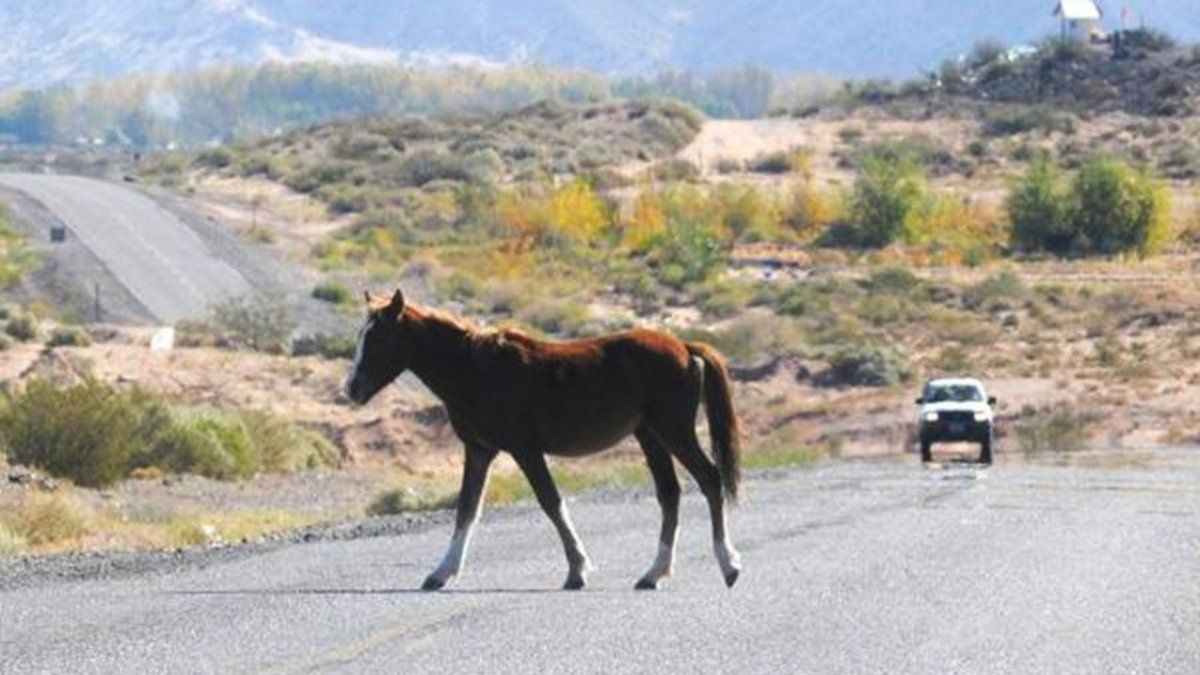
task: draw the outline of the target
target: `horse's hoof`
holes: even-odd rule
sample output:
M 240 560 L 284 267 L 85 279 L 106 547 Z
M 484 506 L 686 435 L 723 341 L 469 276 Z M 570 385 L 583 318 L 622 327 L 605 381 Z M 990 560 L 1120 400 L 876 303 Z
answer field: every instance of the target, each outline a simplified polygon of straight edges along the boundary
M 725 582 L 728 588 L 732 588 L 737 581 L 740 575 L 740 570 L 734 569 L 725 575 Z
M 659 581 L 646 578 L 641 578 L 635 585 L 635 590 L 659 590 Z
M 563 590 L 571 591 L 584 589 L 586 586 L 586 580 L 582 577 L 569 576 L 563 586 Z
M 446 581 L 433 575 L 431 575 L 426 578 L 421 587 L 421 591 L 438 591 L 445 587 Z

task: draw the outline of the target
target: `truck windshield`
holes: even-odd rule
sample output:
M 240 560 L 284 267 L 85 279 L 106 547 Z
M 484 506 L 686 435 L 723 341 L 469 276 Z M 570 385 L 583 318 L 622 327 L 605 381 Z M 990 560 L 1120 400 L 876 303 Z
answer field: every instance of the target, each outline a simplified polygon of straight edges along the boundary
M 982 393 L 977 387 L 970 385 L 940 385 L 927 387 L 924 399 L 928 403 L 951 402 L 977 402 L 983 400 Z

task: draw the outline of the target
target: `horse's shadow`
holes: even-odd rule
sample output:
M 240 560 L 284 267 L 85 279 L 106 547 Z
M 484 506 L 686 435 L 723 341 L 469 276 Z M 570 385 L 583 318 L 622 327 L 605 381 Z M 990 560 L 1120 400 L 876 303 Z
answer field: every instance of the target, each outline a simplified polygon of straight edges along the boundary
M 176 596 L 359 596 L 382 595 L 408 595 L 434 597 L 441 595 L 451 596 L 458 595 L 528 595 L 599 592 L 599 589 L 585 589 L 574 591 L 551 588 L 490 588 L 468 589 L 444 589 L 437 591 L 426 591 L 415 588 L 342 589 L 326 588 L 282 588 L 280 589 L 230 589 L 180 590 L 164 591 L 162 594 Z

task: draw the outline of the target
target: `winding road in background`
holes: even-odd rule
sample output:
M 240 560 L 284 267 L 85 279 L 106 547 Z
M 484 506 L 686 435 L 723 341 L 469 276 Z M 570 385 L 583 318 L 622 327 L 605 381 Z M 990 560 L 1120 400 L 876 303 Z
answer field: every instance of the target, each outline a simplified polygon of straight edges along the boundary
M 963 465 L 923 471 L 915 460 L 827 463 L 810 471 L 755 478 L 749 485 L 750 501 L 735 511 L 733 531 L 747 566 L 738 586 L 726 591 L 711 556 L 705 508 L 695 493 L 687 495 L 676 577 L 659 593 L 633 592 L 630 587 L 654 554 L 659 508 L 648 489 L 576 499 L 572 514 L 598 567 L 586 592 L 556 591 L 565 573 L 560 544 L 543 514 L 529 506 L 487 510 L 458 590 L 430 595 L 414 591 L 450 536 L 447 520 L 400 536 L 294 544 L 194 568 L 115 579 L 37 583 L 0 592 L 0 671 L 7 673 L 209 672 L 554 673 L 1197 673 L 1200 664 L 1200 452 L 1181 450 L 1142 456 L 1124 468 L 1085 468 L 1011 462 L 986 470 Z
M 0 173 L 0 184 L 19 191 L 42 204 L 67 226 L 68 230 L 99 258 L 112 274 L 150 314 L 163 323 L 172 323 L 180 319 L 202 317 L 212 303 L 222 298 L 246 293 L 252 287 L 237 270 L 213 254 L 203 240 L 178 217 L 139 191 L 123 185 L 84 177 L 41 174 Z

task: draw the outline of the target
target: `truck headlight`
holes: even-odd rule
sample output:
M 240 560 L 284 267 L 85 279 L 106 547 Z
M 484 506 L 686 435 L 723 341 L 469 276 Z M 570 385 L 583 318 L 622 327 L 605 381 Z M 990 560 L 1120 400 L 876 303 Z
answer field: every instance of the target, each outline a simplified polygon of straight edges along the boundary
M 977 422 L 982 422 L 987 421 L 988 417 L 987 412 L 983 411 L 975 411 L 974 414 L 974 420 Z
M 934 422 L 938 421 L 938 412 L 928 412 L 924 414 L 924 420 L 927 422 Z

